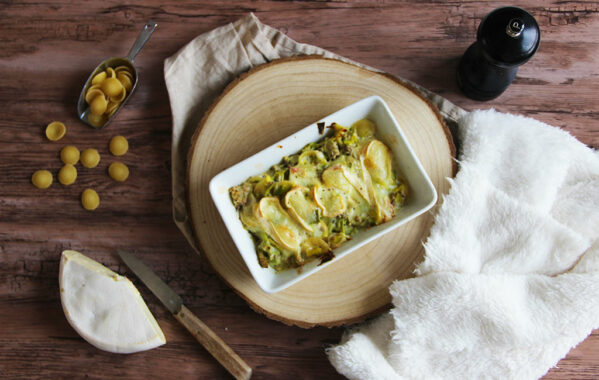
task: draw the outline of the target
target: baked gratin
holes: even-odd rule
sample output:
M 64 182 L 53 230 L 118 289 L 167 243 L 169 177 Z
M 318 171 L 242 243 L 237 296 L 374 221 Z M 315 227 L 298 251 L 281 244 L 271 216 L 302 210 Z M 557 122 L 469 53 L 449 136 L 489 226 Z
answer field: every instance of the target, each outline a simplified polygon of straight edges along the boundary
M 260 265 L 265 268 L 269 266 L 278 271 L 301 267 L 308 262 L 318 259 L 324 262 L 334 258 L 333 250 L 349 240 L 360 230 L 389 221 L 403 205 L 408 192 L 407 183 L 396 170 L 391 152 L 383 142 L 376 138 L 376 126 L 371 120 L 361 119 L 348 128 L 335 123 L 327 127 L 329 131 L 322 140 L 306 145 L 299 153 L 285 157 L 263 174 L 251 177 L 241 184 L 230 188 L 229 194 L 244 227 L 253 237 Z M 319 123 L 319 130 L 324 134 L 325 124 Z

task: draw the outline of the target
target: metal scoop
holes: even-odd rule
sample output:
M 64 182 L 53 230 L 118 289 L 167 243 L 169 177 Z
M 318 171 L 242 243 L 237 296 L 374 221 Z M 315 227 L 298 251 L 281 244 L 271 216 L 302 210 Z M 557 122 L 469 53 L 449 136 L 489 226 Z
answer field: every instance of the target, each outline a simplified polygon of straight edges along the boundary
M 89 77 L 86 82 L 79 97 L 77 104 L 77 110 L 80 120 L 91 127 L 98 128 L 102 128 L 111 122 L 123 107 L 134 92 L 138 82 L 138 75 L 133 63 L 136 56 L 145 44 L 157 26 L 157 23 L 148 20 L 126 57 L 115 57 L 109 58 L 100 63 L 94 70 Z M 132 89 L 126 96 L 115 112 L 105 121 L 103 125 L 93 125 L 88 119 L 90 112 L 90 108 L 85 100 L 85 96 L 87 91 L 91 85 L 92 80 L 94 76 L 110 67 L 114 68 L 120 66 L 124 66 L 128 67 L 133 77 Z

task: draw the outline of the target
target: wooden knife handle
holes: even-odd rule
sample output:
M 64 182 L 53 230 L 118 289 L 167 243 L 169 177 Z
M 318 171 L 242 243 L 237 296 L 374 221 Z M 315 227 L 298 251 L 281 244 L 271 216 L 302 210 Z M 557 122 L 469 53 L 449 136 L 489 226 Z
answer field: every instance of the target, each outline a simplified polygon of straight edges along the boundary
M 222 340 L 206 325 L 197 317 L 183 304 L 180 311 L 173 316 L 187 329 L 206 350 L 210 352 L 213 357 L 217 359 L 222 366 L 225 367 L 232 376 L 239 380 L 246 380 L 250 379 L 252 373 L 252 369 Z

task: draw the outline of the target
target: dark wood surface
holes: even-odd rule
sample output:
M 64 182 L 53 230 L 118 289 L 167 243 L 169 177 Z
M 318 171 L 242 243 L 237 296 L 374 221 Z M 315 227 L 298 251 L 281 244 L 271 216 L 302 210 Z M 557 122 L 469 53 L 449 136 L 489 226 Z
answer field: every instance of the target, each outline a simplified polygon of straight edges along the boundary
M 387 2 L 258 1 L 254 2 L 159 1 L 153 0 L 134 2 L 107 0 L 91 2 L 0 1 L 0 102 L 2 109 L 0 132 L 0 378 L 18 379 L 49 378 L 227 378 L 227 373 L 125 268 L 114 252 L 117 247 L 136 253 L 180 294 L 186 304 L 254 369 L 255 379 L 305 378 L 339 378 L 324 354 L 324 348 L 339 341 L 344 328 L 316 328 L 307 330 L 286 326 L 254 312 L 218 278 L 201 257 L 193 252 L 171 220 L 170 147 L 171 116 L 162 71 L 163 60 L 197 35 L 237 19 L 252 11 L 263 21 L 299 41 L 312 44 L 419 83 L 467 109 L 494 107 L 498 110 L 523 114 L 566 129 L 589 146 L 599 147 L 599 2 L 521 1 L 513 3 L 532 12 L 542 28 L 541 48 L 531 61 L 522 67 L 513 85 L 500 97 L 485 104 L 468 100 L 459 93 L 454 78 L 458 59 L 472 41 L 481 18 L 496 6 L 491 2 L 425 1 Z M 118 355 L 99 351 L 81 339 L 67 323 L 59 302 L 58 265 L 61 250 L 76 249 L 134 280 L 165 333 L 169 343 L 155 350 L 131 355 Z M 137 92 L 109 128 L 94 131 L 76 120 L 75 102 L 88 73 L 105 57 L 125 55 L 147 19 L 158 21 L 159 27 L 135 62 L 141 77 Z M 43 192 L 30 185 L 30 175 L 37 169 L 59 170 L 58 150 L 66 144 L 97 148 L 103 158 L 98 168 L 82 170 L 75 184 L 66 188 L 57 183 Z M 599 333 L 595 332 L 548 373 L 546 379 L 599 378 Z M 130 139 L 130 152 L 122 159 L 132 170 L 127 183 L 112 183 L 105 171 L 114 158 L 108 154 L 108 139 L 118 133 Z M 67 136 L 57 144 L 47 141 L 42 134 L 46 123 L 57 119 L 67 123 Z M 99 190 L 102 204 L 92 213 L 81 208 L 78 196 L 86 186 Z

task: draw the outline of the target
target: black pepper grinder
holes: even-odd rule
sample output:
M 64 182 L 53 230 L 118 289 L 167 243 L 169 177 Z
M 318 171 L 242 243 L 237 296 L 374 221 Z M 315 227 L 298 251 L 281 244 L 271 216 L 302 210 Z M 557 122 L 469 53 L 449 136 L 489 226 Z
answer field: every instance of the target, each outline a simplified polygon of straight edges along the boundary
M 457 78 L 458 84 L 465 95 L 473 99 L 483 101 L 492 99 L 500 95 L 511 84 L 517 73 L 518 67 L 528 61 L 538 49 L 540 41 L 540 29 L 534 17 L 524 10 L 516 7 L 503 7 L 494 10 L 483 19 L 477 31 L 477 41 L 470 46 L 464 54 L 458 67 Z

